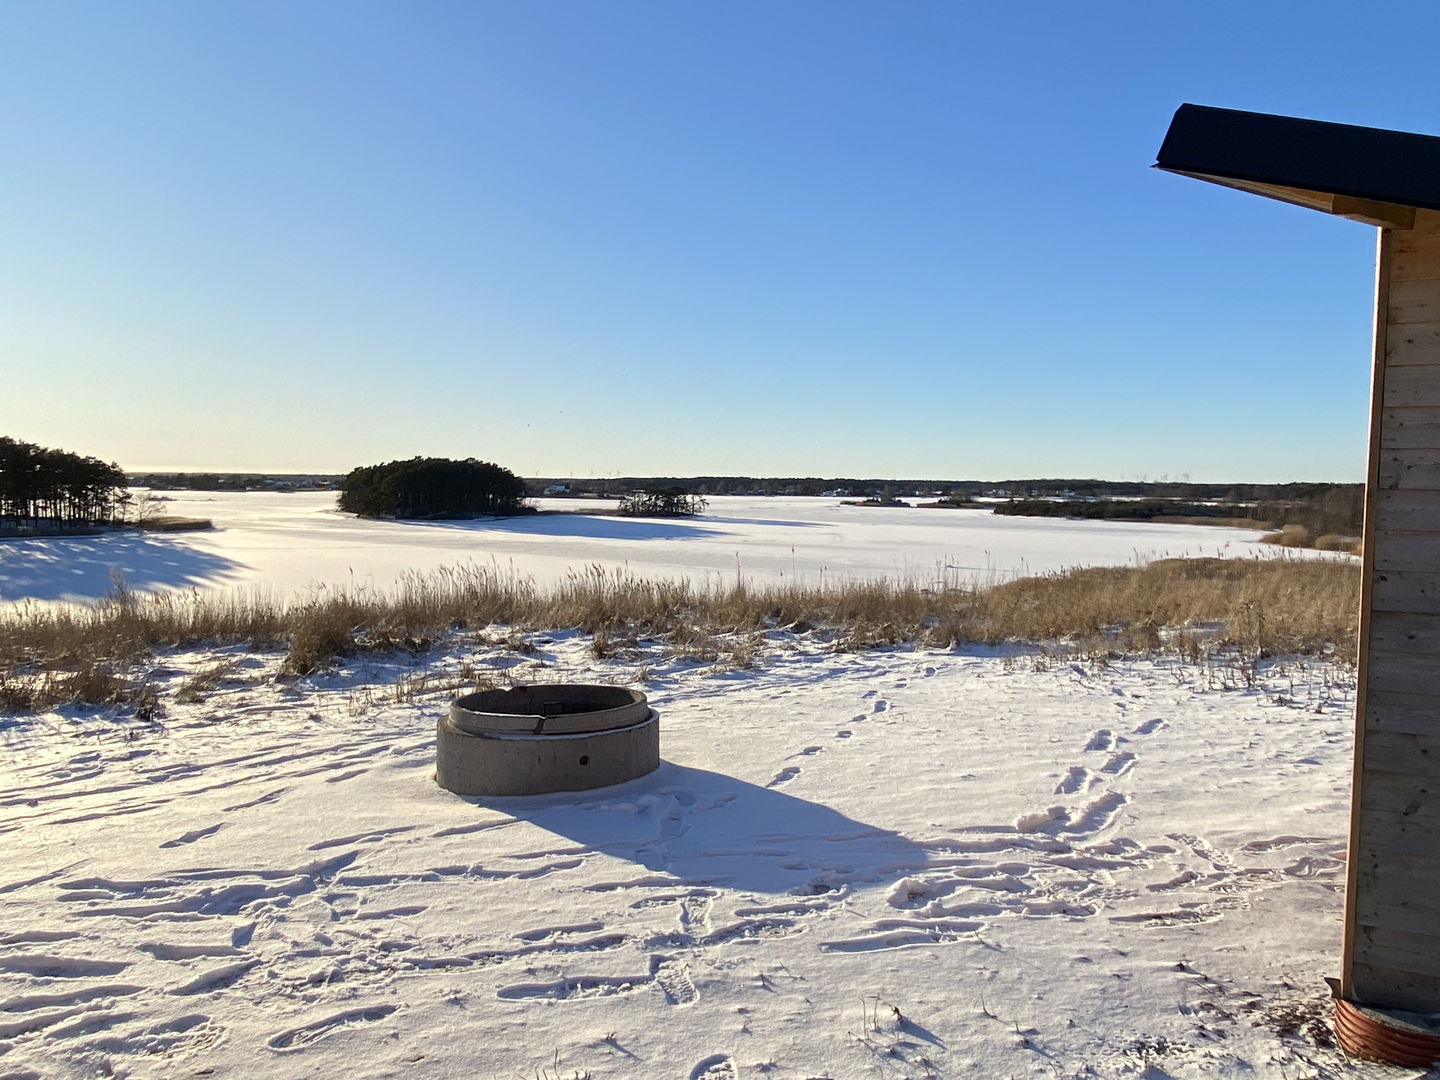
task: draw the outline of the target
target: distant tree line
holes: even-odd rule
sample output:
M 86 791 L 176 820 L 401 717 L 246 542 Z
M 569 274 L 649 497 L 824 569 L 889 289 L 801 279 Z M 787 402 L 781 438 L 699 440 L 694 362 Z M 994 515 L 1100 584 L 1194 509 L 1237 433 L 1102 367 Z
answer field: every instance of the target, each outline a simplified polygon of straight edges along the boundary
M 1069 501 L 1017 499 L 995 504 L 994 513 L 1001 515 L 1050 517 L 1078 519 L 1130 521 L 1152 521 L 1159 517 L 1183 516 L 1192 518 L 1251 519 L 1256 507 L 1153 499 Z M 1266 518 L 1264 527 L 1271 527 Z
M 1364 497 L 1363 484 L 1340 485 L 1286 485 L 1301 490 L 1291 498 L 1274 498 L 1240 503 L 1147 498 L 1135 499 L 1013 499 L 995 504 L 994 513 L 1002 515 L 1053 517 L 1127 521 L 1152 521 L 1178 518 L 1223 520 L 1227 523 L 1248 522 L 1261 529 L 1282 528 L 1287 525 L 1300 525 L 1317 535 L 1359 535 L 1363 525 Z
M 848 497 L 885 497 L 887 489 L 898 497 L 958 498 L 997 495 L 1019 499 L 1072 498 L 1126 499 L 1145 498 L 1238 504 L 1265 503 L 1274 505 L 1312 501 L 1338 491 L 1341 499 L 1352 499 L 1363 489 L 1361 484 L 1303 483 L 1198 483 L 1185 480 L 1156 480 L 1114 481 L 1078 478 L 1042 478 L 983 481 L 979 480 L 723 476 L 649 477 L 536 477 L 528 480 L 533 495 L 541 495 L 547 487 L 566 485 L 572 494 L 622 497 L 645 489 L 678 487 L 697 495 L 791 495 L 818 496 L 841 490 Z
M 1316 489 L 1289 499 L 1262 500 L 1257 503 L 1257 517 L 1270 520 L 1275 527 L 1293 524 L 1303 525 L 1317 534 L 1359 535 L 1363 529 L 1364 507 L 1364 486 L 1360 484 L 1342 485 L 1316 485 Z
M 305 488 L 322 489 L 336 486 L 342 478 L 339 474 L 271 474 L 237 473 L 130 473 L 131 486 L 163 490 L 240 491 Z
M 367 517 L 408 518 L 458 518 L 525 513 L 526 482 L 508 470 L 495 464 L 472 459 L 416 458 L 357 468 L 343 478 L 338 499 L 339 509 Z
M 0 436 L 0 527 L 8 531 L 37 528 L 71 528 L 109 524 L 119 519 L 129 498 L 125 473 L 115 464 Z

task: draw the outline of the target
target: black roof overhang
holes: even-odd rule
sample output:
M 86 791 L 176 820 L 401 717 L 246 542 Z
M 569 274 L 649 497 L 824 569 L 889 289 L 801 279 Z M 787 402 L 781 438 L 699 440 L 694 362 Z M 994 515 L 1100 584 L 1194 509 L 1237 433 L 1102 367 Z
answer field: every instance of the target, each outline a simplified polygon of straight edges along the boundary
M 1411 227 L 1415 207 L 1440 211 L 1440 137 L 1235 110 L 1184 104 L 1176 112 L 1156 160 L 1157 168 L 1382 226 Z

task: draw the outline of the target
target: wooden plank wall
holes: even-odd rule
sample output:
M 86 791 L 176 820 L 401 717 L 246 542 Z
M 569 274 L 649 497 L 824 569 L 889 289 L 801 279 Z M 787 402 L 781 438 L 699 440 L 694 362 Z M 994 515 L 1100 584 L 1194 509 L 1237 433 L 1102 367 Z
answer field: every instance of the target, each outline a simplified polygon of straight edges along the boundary
M 1380 230 L 1369 484 L 1367 491 L 1355 778 L 1341 995 L 1358 1002 L 1427 1013 L 1440 1012 L 1440 212 L 1418 210 L 1413 228 Z

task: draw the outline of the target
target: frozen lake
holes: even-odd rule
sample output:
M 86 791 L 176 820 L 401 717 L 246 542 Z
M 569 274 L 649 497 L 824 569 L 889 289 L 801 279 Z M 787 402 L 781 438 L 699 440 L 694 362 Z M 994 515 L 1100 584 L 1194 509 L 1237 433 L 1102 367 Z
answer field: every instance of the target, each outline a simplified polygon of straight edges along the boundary
M 215 531 L 0 542 L 0 600 L 90 600 L 105 594 L 115 571 L 136 589 L 246 587 L 288 594 L 328 583 L 388 587 L 403 573 L 477 562 L 551 583 L 593 564 L 649 576 L 815 582 L 877 577 L 990 581 L 1081 566 L 1127 564 L 1168 556 L 1251 556 L 1276 552 L 1257 543 L 1260 532 L 1227 528 L 1006 517 L 984 511 L 843 506 L 834 498 L 714 497 L 704 515 L 690 519 L 640 519 L 570 513 L 476 522 L 390 522 L 359 519 L 335 510 L 335 493 L 238 493 L 172 492 L 165 513 L 210 518 Z M 588 504 L 570 500 L 536 500 L 542 508 L 583 512 Z

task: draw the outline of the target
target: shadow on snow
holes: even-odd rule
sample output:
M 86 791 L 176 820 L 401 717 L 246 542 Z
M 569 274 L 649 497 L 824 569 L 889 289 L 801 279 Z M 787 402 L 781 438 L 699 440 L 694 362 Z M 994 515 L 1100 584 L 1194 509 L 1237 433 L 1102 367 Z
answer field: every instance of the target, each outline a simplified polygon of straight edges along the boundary
M 514 816 L 567 839 L 582 848 L 632 862 L 664 877 L 644 884 L 717 885 L 772 894 L 812 895 L 887 884 L 927 864 L 926 850 L 900 834 L 852 819 L 829 807 L 715 772 L 665 763 L 652 774 L 629 783 L 586 792 L 515 798 L 467 798 L 468 802 Z M 624 888 L 641 883 L 621 880 L 586 887 L 592 891 Z
M 706 514 L 703 520 L 717 523 L 751 525 L 773 527 L 800 528 L 827 528 L 826 524 L 818 522 L 770 519 L 713 516 Z
M 118 573 L 128 586 L 139 591 L 222 584 L 226 575 L 242 565 L 233 560 L 195 549 L 179 541 L 148 534 L 114 534 L 90 537 L 9 540 L 0 545 L 0 601 L 37 600 L 96 600 L 113 590 L 113 574 Z

